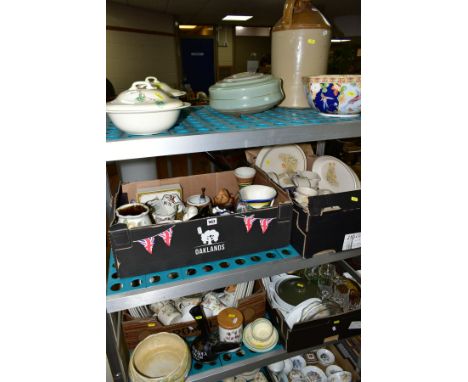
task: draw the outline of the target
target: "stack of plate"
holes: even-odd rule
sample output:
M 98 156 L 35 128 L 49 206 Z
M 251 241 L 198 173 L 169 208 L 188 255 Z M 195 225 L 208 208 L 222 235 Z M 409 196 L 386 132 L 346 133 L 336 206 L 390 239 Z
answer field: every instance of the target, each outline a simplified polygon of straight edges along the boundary
M 163 332 L 146 337 L 146 338 L 139 343 L 133 352 L 129 364 L 129 375 L 132 382 L 181 382 L 185 381 L 191 366 L 191 356 L 188 346 L 182 338 L 175 334 Z
M 275 347 L 278 342 L 279 338 L 278 332 L 275 328 L 270 321 L 264 318 L 260 318 L 245 326 L 243 333 L 243 342 L 245 346 L 249 349 L 254 352 L 267 352 L 271 350 Z
M 340 160 L 332 156 L 328 156 L 324 155 L 317 158 L 314 162 L 312 167 L 312 171 L 320 175 L 319 189 L 331 190 L 333 193 L 337 193 L 357 190 L 361 188 L 360 181 L 355 172 L 350 167 Z

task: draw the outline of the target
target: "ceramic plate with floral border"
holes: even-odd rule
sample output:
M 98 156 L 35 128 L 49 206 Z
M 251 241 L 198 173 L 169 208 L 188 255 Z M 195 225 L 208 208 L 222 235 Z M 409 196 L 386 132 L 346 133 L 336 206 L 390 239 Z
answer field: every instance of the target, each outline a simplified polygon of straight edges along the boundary
M 359 179 L 352 169 L 338 158 L 324 155 L 317 158 L 314 162 L 311 170 L 318 173 L 321 178 L 319 185 L 319 189 L 326 189 L 336 193 L 351 191 L 357 190 L 361 188 Z
M 297 145 L 280 145 L 282 146 L 263 147 L 257 156 L 255 163 L 257 167 L 259 167 L 266 172 L 273 172 L 279 175 L 285 173 L 295 173 L 299 171 L 305 171 L 307 166 L 307 159 L 303 150 Z

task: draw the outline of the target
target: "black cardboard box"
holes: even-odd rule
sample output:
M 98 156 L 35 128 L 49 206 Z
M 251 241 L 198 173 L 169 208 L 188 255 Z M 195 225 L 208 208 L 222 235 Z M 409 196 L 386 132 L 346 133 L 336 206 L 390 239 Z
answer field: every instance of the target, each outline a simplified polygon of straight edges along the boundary
M 147 226 L 128 229 L 126 225 L 114 222 L 109 229 L 111 243 L 119 276 L 123 278 L 218 260 L 272 249 L 288 245 L 290 241 L 292 206 L 288 193 L 272 182 L 264 172 L 258 168 L 254 183 L 274 187 L 277 192 L 277 197 L 272 207 L 224 216 L 211 217 L 172 224 Z M 206 187 L 206 195 L 213 198 L 222 187 L 226 188 L 233 194 L 238 192 L 237 182 L 233 171 L 221 172 L 183 177 L 128 183 L 121 186 L 119 192 L 114 199 L 114 210 L 120 206 L 136 199 L 137 189 L 172 184 L 181 184 L 184 202 L 188 196 L 200 193 L 201 187 Z M 151 253 L 139 242 L 150 237 L 155 237 Z M 261 228 L 261 219 L 271 219 L 264 233 Z M 247 224 L 244 218 L 255 218 L 250 230 L 247 230 Z M 217 231 L 215 236 L 206 241 L 206 231 Z M 166 232 L 165 240 L 162 238 Z
M 361 194 L 360 190 L 347 192 L 309 197 L 308 212 L 306 212 L 294 199 L 291 238 L 291 243 L 298 252 L 302 254 L 304 258 L 310 258 L 315 254 L 319 252 L 332 250 L 337 252 L 360 247 L 361 217 L 360 204 L 361 206 Z
M 275 325 L 283 338 L 287 351 L 291 352 L 312 347 L 318 345 L 329 343 L 360 334 L 361 332 L 361 309 L 307 322 L 297 323 L 290 329 L 280 313 L 275 309 L 271 307 L 267 298 L 267 309 Z

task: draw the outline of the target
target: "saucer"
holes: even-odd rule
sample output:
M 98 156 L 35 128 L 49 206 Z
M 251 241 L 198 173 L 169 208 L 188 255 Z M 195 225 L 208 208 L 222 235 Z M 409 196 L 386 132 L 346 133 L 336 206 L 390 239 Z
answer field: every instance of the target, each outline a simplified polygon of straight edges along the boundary
M 318 367 L 314 366 L 306 366 L 302 371 L 302 372 L 306 377 L 309 381 L 326 382 L 327 382 L 328 379 L 326 375 L 323 371 L 323 370 Z
M 334 363 L 335 362 L 335 358 L 334 354 L 330 351 L 326 349 L 323 348 L 316 351 L 317 357 L 321 365 L 326 366 Z

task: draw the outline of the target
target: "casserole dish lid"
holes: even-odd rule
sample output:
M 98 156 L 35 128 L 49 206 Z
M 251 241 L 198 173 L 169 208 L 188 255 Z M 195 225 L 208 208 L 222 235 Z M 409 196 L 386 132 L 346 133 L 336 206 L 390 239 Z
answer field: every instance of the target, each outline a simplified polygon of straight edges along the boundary
M 277 94 L 281 92 L 280 80 L 272 75 L 260 73 L 248 72 L 235 74 L 218 82 L 209 88 L 210 98 L 217 99 L 242 99 L 260 97 L 271 94 Z
M 135 81 L 129 89 L 120 93 L 116 99 L 106 104 L 106 112 L 152 112 L 173 110 L 184 107 L 184 103 L 178 99 L 170 97 L 166 92 L 152 85 L 151 81 Z

